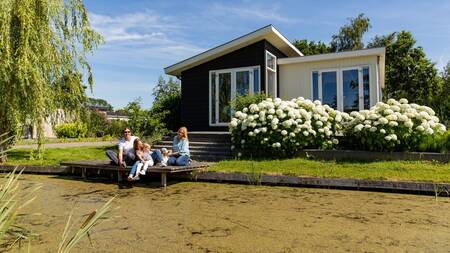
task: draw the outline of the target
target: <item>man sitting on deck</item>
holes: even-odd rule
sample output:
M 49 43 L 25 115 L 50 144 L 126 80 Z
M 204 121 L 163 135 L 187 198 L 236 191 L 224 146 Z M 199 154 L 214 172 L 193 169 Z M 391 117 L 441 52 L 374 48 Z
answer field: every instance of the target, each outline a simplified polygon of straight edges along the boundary
M 106 151 L 106 155 L 110 158 L 113 164 L 118 165 L 122 168 L 128 166 L 126 165 L 131 166 L 136 162 L 136 158 L 135 151 L 133 147 L 133 143 L 137 138 L 136 136 L 132 136 L 131 131 L 128 127 L 123 130 L 123 138 L 119 141 L 118 146 L 119 153 L 117 155 L 115 151 L 109 150 Z

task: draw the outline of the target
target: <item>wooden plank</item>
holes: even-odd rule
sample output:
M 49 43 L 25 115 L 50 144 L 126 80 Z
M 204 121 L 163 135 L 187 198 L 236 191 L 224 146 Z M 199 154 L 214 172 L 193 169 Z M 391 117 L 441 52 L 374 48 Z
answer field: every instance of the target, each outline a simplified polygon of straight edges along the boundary
M 106 161 L 88 160 L 79 161 L 65 162 L 60 164 L 66 166 L 73 168 L 78 168 L 84 170 L 102 170 L 124 172 L 128 172 L 132 167 L 120 168 L 116 165 L 113 165 Z M 187 166 L 168 166 L 164 167 L 156 166 L 152 166 L 148 168 L 148 172 L 153 173 L 169 173 L 188 172 L 201 170 L 209 166 L 206 163 L 194 162 Z

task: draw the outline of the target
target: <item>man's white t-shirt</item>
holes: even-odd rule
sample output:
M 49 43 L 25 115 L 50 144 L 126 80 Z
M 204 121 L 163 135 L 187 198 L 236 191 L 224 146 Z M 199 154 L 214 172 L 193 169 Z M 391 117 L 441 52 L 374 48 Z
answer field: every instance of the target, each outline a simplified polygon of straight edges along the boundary
M 135 136 L 131 136 L 129 141 L 125 140 L 126 139 L 121 139 L 118 144 L 119 150 L 119 151 L 121 150 L 123 151 L 123 155 L 126 155 L 131 152 L 134 152 L 134 146 L 133 148 L 134 141 L 135 141 L 137 137 Z

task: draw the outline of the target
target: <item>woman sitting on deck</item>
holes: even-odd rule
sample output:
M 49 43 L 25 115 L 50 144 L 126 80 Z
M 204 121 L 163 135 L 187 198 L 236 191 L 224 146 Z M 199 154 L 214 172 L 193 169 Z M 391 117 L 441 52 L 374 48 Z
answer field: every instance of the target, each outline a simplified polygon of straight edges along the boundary
M 173 149 L 168 160 L 168 165 L 172 165 L 183 166 L 189 165 L 191 161 L 190 157 L 189 146 L 188 136 L 188 132 L 186 127 L 181 127 L 178 131 L 176 136 L 174 137 L 173 142 Z

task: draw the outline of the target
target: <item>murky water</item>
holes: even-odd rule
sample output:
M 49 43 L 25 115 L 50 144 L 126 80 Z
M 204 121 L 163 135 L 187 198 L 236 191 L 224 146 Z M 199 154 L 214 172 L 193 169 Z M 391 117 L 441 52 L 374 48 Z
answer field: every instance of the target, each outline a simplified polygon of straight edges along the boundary
M 44 184 L 36 200 L 28 207 L 28 211 L 43 214 L 38 216 L 27 216 L 19 219 L 24 225 L 39 235 L 32 242 L 32 252 L 55 252 L 69 212 L 73 209 L 77 221 L 113 196 L 119 196 L 113 205 L 120 208 L 114 211 L 112 218 L 95 228 L 92 235 L 92 246 L 86 238 L 73 252 L 344 252 L 450 252 L 450 198 L 440 198 L 437 203 L 433 197 L 397 194 L 334 190 L 235 185 L 185 182 L 171 185 L 166 189 L 143 185 L 128 189 L 118 189 L 116 185 L 105 182 L 88 182 L 49 176 L 23 175 L 23 185 L 38 183 Z

